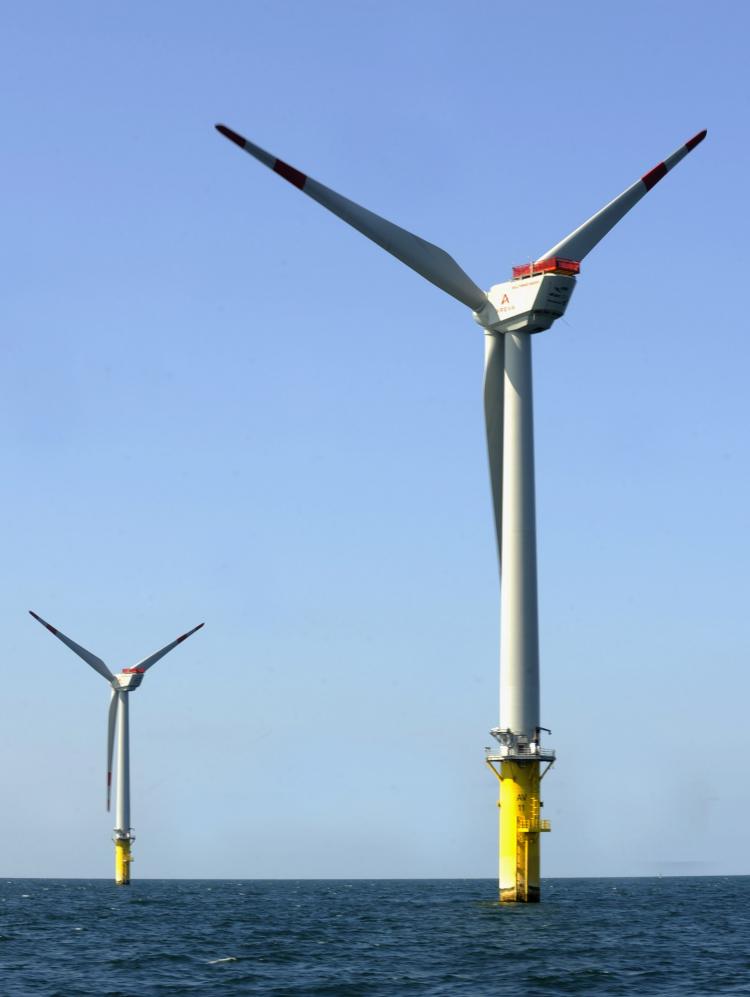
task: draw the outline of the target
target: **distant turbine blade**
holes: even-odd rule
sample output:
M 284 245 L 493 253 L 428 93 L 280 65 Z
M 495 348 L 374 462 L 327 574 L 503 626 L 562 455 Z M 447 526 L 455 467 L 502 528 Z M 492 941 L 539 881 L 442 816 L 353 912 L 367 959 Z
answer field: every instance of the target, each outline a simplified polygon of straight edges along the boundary
M 107 762 L 106 810 L 110 812 L 111 802 L 111 791 L 113 764 L 114 745 L 116 718 L 117 720 L 118 693 L 113 687 L 111 695 L 108 716 Z
M 706 137 L 707 131 L 702 130 L 672 154 L 638 180 L 564 239 L 544 253 L 536 262 L 556 257 L 577 261 L 581 261 L 618 222 L 624 217 L 645 194 Z
M 164 656 L 194 633 L 203 627 L 205 623 L 201 623 L 158 651 L 140 661 L 135 665 L 133 670 L 138 671 L 146 671 Z
M 96 671 L 106 679 L 111 682 L 115 680 L 113 673 L 109 670 L 105 663 L 98 657 L 63 634 L 32 611 L 29 611 L 32 616 L 54 635 L 65 644 L 92 667 Z
M 220 133 L 310 197 L 425 278 L 475 311 L 480 310 L 487 302 L 486 295 L 445 251 L 355 203 L 321 184 L 265 151 L 222 124 L 214 126 Z

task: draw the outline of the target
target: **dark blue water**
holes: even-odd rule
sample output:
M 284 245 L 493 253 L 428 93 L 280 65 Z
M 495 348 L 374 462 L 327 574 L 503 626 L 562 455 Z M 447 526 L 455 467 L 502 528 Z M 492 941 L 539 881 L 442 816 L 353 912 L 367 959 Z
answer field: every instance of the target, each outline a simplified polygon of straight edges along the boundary
M 616 994 L 663 995 L 750 994 L 750 877 L 546 880 L 542 905 L 500 907 L 495 901 L 495 884 L 490 880 L 378 881 L 142 881 L 121 889 L 104 880 L 10 880 L 0 884 L 0 996 L 25 995 L 129 995 L 275 995 L 279 997 L 439 995 L 487 995 Z

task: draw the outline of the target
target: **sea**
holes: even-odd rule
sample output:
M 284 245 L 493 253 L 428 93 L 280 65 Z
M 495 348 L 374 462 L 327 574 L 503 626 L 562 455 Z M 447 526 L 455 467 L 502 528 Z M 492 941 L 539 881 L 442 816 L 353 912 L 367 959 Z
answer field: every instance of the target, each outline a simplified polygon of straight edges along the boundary
M 8 879 L 0 882 L 0 996 L 108 997 L 273 995 L 277 997 L 355 997 L 535 995 L 750 995 L 750 877 L 616 878 L 543 880 L 543 901 L 537 905 L 498 905 L 495 880 L 147 880 L 122 888 L 103 880 Z

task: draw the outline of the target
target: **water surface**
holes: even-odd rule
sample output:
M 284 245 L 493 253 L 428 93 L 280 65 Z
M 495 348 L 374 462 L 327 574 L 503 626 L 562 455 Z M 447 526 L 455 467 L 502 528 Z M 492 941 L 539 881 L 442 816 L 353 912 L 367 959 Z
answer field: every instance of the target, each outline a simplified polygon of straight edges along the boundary
M 0 995 L 32 995 L 146 997 L 150 995 L 274 995 L 280 997 L 399 997 L 403 995 L 514 995 L 520 997 L 562 994 L 693 995 L 750 994 L 750 877 L 545 880 L 542 905 L 498 906 L 492 880 L 137 881 L 128 889 L 100 880 L 0 880 Z

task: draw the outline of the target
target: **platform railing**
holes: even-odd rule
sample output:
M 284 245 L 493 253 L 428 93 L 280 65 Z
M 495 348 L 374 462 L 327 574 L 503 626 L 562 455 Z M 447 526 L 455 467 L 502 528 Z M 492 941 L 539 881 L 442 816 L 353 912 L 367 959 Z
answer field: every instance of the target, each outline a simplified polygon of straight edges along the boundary
M 486 756 L 488 760 L 517 759 L 551 761 L 555 759 L 555 751 L 535 742 L 529 743 L 519 743 L 512 745 L 494 745 L 486 749 Z

